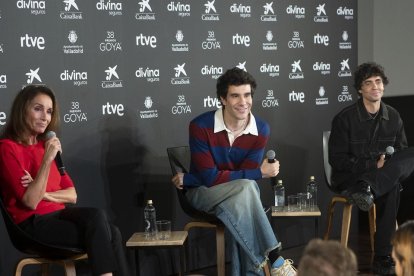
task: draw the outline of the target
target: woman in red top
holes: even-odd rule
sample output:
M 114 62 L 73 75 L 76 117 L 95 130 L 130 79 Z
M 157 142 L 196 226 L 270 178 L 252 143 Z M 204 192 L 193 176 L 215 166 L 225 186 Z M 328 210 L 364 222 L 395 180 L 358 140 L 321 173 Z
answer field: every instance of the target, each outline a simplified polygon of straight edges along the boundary
M 76 191 L 72 181 L 68 174 L 59 172 L 54 160 L 57 153 L 62 151 L 60 141 L 56 136 L 46 139 L 45 134 L 49 131 L 57 131 L 59 120 L 59 114 L 55 96 L 51 89 L 42 85 L 27 85 L 17 95 L 13 103 L 10 115 L 0 142 L 0 191 L 6 208 L 14 220 L 24 231 L 42 241 L 48 243 L 84 248 L 87 253 L 94 275 L 129 275 L 120 232 L 115 226 L 109 223 L 104 212 L 94 208 L 70 207 L 66 208 L 65 204 L 76 204 L 77 196 Z

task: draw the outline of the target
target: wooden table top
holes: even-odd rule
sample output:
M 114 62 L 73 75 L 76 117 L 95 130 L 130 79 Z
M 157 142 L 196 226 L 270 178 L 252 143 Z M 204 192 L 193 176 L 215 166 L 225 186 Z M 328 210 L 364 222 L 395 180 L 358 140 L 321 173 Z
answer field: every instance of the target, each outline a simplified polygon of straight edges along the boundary
M 272 206 L 272 217 L 303 217 L 310 216 L 308 217 L 317 216 L 321 216 L 321 213 L 319 207 L 317 207 L 317 206 L 311 209 L 309 208 L 303 210 L 297 211 L 288 211 L 288 207 L 286 206 L 285 206 L 280 210 L 276 210 L 275 206 Z
M 137 232 L 132 235 L 126 243 L 127 248 L 128 247 L 143 247 L 148 246 L 146 247 L 157 246 L 178 246 L 183 245 L 188 235 L 188 231 L 171 231 L 171 235 L 169 239 L 165 240 L 161 240 L 155 239 L 153 240 L 149 240 L 145 238 L 145 233 L 143 232 Z

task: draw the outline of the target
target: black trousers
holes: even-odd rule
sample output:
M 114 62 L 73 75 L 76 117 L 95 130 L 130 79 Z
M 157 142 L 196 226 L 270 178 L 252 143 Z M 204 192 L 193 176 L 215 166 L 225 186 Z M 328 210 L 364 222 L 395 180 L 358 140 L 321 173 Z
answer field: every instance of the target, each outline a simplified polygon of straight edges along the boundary
M 392 249 L 391 240 L 396 228 L 396 221 L 400 199 L 401 182 L 403 181 L 412 175 L 414 171 L 414 148 L 407 148 L 394 154 L 389 160 L 387 160 L 382 168 L 362 174 L 353 185 L 360 185 L 361 181 L 368 183 L 375 197 L 375 201 L 377 214 L 376 219 L 375 247 L 375 254 L 378 256 L 383 256 L 391 254 Z M 355 186 L 353 187 L 349 187 L 349 190 L 354 190 Z
M 93 274 L 98 275 L 114 271 L 114 275 L 126 276 L 130 275 L 122 240 L 121 233 L 117 227 L 109 223 L 106 215 L 102 210 L 94 208 L 74 207 L 71 207 L 44 215 L 34 215 L 18 225 L 30 235 L 37 239 L 46 243 L 83 248 L 85 249 L 88 255 L 88 260 L 91 265 Z

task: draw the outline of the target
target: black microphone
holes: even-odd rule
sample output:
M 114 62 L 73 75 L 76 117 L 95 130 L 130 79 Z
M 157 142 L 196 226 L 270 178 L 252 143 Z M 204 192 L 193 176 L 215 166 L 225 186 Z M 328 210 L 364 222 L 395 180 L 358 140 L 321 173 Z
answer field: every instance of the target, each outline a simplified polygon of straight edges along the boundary
M 268 152 L 267 150 L 266 156 L 269 164 L 270 163 L 275 163 L 275 158 L 276 154 L 274 150 L 270 150 Z M 276 177 L 271 177 L 271 185 L 274 186 L 277 184 L 276 181 Z
M 385 152 L 385 160 L 387 160 L 392 157 L 393 153 L 394 155 L 395 150 L 393 146 L 387 146 Z
M 66 174 L 65 167 L 62 160 L 60 151 L 58 151 L 55 157 L 55 162 L 57 166 L 59 172 L 62 176 Z M 45 136 L 46 140 L 48 140 L 54 137 L 56 137 L 56 133 L 53 131 L 48 131 Z

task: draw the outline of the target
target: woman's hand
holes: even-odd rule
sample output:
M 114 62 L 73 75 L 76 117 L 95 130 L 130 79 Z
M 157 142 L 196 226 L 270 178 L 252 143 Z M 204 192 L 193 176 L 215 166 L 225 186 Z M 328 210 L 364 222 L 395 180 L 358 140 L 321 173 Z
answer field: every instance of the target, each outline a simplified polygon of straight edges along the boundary
M 28 171 L 24 170 L 25 174 L 25 175 L 21 177 L 21 183 L 23 187 L 28 187 L 28 186 L 32 181 L 33 183 L 33 179 Z

